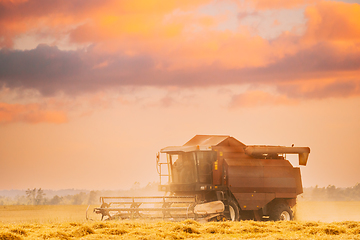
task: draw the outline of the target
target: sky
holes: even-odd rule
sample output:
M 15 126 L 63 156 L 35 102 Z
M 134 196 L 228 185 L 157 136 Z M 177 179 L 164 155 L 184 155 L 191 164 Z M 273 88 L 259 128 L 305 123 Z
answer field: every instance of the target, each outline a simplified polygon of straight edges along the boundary
M 155 165 L 155 155 L 162 147 L 182 145 L 197 134 L 214 134 L 229 135 L 248 145 L 309 146 L 311 150 L 307 166 L 301 168 L 304 187 L 334 185 L 340 187 L 348 187 L 360 182 L 359 168 L 360 122 L 360 1 L 310 0 L 55 0 L 0 0 L 0 190 L 33 188 L 52 189 L 127 189 L 138 181 L 142 186 L 159 180 Z M 297 167 L 296 157 L 290 156 L 290 162 Z

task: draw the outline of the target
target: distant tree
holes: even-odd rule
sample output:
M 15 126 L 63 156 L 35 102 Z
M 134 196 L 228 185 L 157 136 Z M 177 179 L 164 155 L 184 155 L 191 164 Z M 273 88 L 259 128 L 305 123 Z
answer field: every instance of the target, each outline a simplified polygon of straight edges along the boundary
M 45 200 L 44 195 L 45 197 L 45 194 L 41 188 L 39 188 L 36 193 L 35 202 L 36 205 L 39 205 L 44 204 Z
M 343 188 L 339 188 L 333 185 L 328 185 L 326 188 L 324 187 L 321 188 L 316 185 L 315 187 L 309 188 L 304 188 L 304 192 L 302 196 L 301 196 L 303 200 L 322 201 L 360 201 L 360 183 L 357 183 L 355 186 Z
M 73 204 L 74 202 L 73 197 L 74 199 L 74 195 L 67 195 L 62 197 L 62 201 L 61 204 L 68 205 Z
M 36 188 L 32 189 L 27 188 L 29 189 L 26 192 L 26 196 L 28 200 L 28 204 L 30 205 L 34 205 L 35 204 L 36 192 Z
M 34 188 L 35 189 L 30 189 L 26 190 L 26 194 L 27 202 L 28 205 L 40 205 L 46 203 L 45 194 L 41 188 L 38 189 Z
M 28 202 L 28 200 L 26 196 L 22 195 L 23 196 L 16 196 L 15 199 L 15 203 L 16 201 L 15 205 L 26 205 Z
M 50 200 L 49 204 L 50 202 L 50 205 L 60 205 L 60 204 L 62 201 L 62 197 L 60 197 L 57 195 L 56 195 Z
M 330 185 L 326 187 L 326 192 L 327 200 L 340 200 L 341 196 L 339 194 L 339 189 L 337 189 L 334 185 Z
M 72 199 L 73 199 L 72 204 L 75 205 L 79 205 L 83 204 L 84 201 L 86 197 L 86 193 L 82 192 L 79 193 L 75 195 L 74 195 Z
M 352 199 L 350 200 L 360 201 L 360 183 L 357 183 L 356 185 L 350 188 L 347 188 L 346 194 Z
M 88 204 L 95 204 L 99 203 L 98 195 L 98 191 L 90 191 L 89 196 Z

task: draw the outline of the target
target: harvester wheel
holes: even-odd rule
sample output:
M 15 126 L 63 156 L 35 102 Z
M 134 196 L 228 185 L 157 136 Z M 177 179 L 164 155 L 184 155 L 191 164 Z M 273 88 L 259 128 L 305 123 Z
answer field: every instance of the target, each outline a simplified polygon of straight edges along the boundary
M 227 216 L 230 221 L 238 221 L 240 220 L 239 207 L 237 203 L 234 199 L 230 199 L 228 202 L 229 206 L 229 215 Z
M 277 221 L 288 221 L 293 220 L 293 212 L 290 207 L 290 206 L 283 202 L 279 202 L 281 203 L 276 204 L 272 210 L 270 214 L 270 220 Z

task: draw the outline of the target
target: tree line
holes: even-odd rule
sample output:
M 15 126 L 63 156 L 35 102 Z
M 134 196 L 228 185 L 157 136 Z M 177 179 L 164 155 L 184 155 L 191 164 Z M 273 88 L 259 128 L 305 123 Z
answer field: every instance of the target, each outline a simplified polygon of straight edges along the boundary
M 18 196 L 14 197 L 10 197 L 0 196 L 0 205 L 74 205 L 91 204 L 95 204 L 99 201 L 97 195 L 100 195 L 99 191 L 81 192 L 77 194 L 72 195 L 60 196 L 56 195 L 51 198 L 47 198 L 46 195 L 41 188 L 30 189 L 26 190 L 25 195 Z
M 0 205 L 75 205 L 100 204 L 100 196 L 106 196 L 110 197 L 119 196 L 131 196 L 158 195 L 163 193 L 158 192 L 158 183 L 154 182 L 149 184 L 141 189 L 139 182 L 135 182 L 131 189 L 127 190 L 109 191 L 111 190 L 103 191 L 92 191 L 82 192 L 75 194 L 62 196 L 56 195 L 50 198 L 46 197 L 44 191 L 40 188 L 27 189 L 24 193 L 24 195 L 13 197 L 0 196 Z M 340 188 L 333 185 L 330 185 L 326 187 L 321 187 L 317 186 L 308 188 L 304 188 L 304 193 L 299 196 L 297 200 L 304 201 L 360 201 L 360 183 L 357 183 L 354 187 Z
M 358 183 L 354 186 L 345 188 L 340 188 L 333 185 L 329 185 L 326 187 L 318 187 L 317 185 L 314 187 L 308 188 L 304 188 L 304 192 L 300 198 L 299 199 L 311 201 L 360 201 L 360 183 Z
M 107 196 L 111 197 L 118 196 L 130 196 L 153 195 L 157 191 L 158 187 L 158 183 L 154 182 L 152 183 L 148 183 L 147 186 L 141 188 L 139 183 L 135 182 L 132 187 L 128 190 L 107 190 L 101 191 L 97 190 L 89 191 L 85 191 L 75 194 L 62 196 L 56 195 L 50 198 L 47 197 L 43 189 L 39 188 L 27 189 L 24 193 L 24 195 L 20 195 L 15 197 L 0 196 L 0 205 L 75 205 L 100 204 L 100 196 Z

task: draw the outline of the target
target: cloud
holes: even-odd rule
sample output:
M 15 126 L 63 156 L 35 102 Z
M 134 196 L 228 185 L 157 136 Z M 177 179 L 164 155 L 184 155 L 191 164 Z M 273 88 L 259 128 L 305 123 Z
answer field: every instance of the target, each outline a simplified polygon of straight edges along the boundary
M 0 82 L 11 88 L 21 88 L 36 89 L 46 96 L 54 96 L 58 91 L 71 95 L 77 95 L 81 93 L 93 92 L 125 86 L 169 86 L 192 87 L 210 86 L 228 84 L 265 84 L 278 86 L 286 84 L 303 84 L 321 82 L 325 79 L 353 81 L 359 80 L 360 64 L 360 52 L 355 48 L 349 47 L 345 49 L 329 43 L 320 43 L 311 47 L 300 50 L 292 55 L 286 55 L 279 60 L 264 66 L 239 68 L 231 67 L 217 63 L 212 64 L 206 63 L 198 67 L 174 69 L 158 68 L 154 59 L 148 56 L 105 55 L 97 56 L 94 52 L 70 51 L 61 51 L 55 47 L 41 46 L 33 50 L 20 51 L 10 50 L 0 50 L 0 57 Z M 330 90 L 329 96 L 336 94 Z M 320 95 L 325 96 L 323 90 Z
M 97 9 L 99 1 L 95 0 L 78 0 L 74 1 L 64 0 L 66 1 L 58 0 L 51 1 L 41 0 L 22 0 L 16 1 L 8 0 L 0 1 L 0 47 L 13 47 L 15 38 L 28 33 L 36 32 L 42 35 L 63 35 L 73 24 L 77 24 L 81 21 L 83 21 L 87 14 Z M 108 0 L 103 0 L 103 5 L 109 2 Z
M 124 0 L 120 1 L 114 0 L 55 0 L 51 1 L 43 0 L 15 1 L 5 0 L 0 2 L 0 47 L 6 47 L 11 48 L 14 44 L 14 39 L 24 34 L 36 32 L 43 35 L 49 35 L 55 38 L 65 38 L 70 32 L 70 37 L 72 41 L 81 42 L 95 42 L 132 35 L 135 36 L 141 36 L 152 35 L 157 36 L 171 30 L 172 26 L 162 25 L 163 18 L 166 14 L 170 14 L 176 10 L 180 10 L 189 11 L 211 1 L 207 0 L 157 0 L 153 1 L 139 0 Z M 159 26 L 163 26 L 159 30 Z
M 54 92 L 62 89 L 62 85 L 69 85 L 66 87 L 71 87 L 69 81 L 73 78 L 77 76 L 82 69 L 83 62 L 81 58 L 80 52 L 61 51 L 56 47 L 52 47 L 45 45 L 39 45 L 36 49 L 32 50 L 23 51 L 3 49 L 0 50 L 0 82 L 4 81 L 7 86 L 13 88 L 18 87 L 23 88 L 36 89 L 40 90 L 43 94 L 53 94 Z
M 360 16 L 360 4 L 348 4 L 340 2 L 328 1 L 322 1 L 316 5 L 308 7 L 305 12 L 305 14 L 308 20 L 307 25 L 307 30 L 305 34 L 304 38 L 309 41 L 340 41 L 345 44 L 351 43 L 351 41 L 355 41 L 360 42 L 360 22 L 358 16 Z
M 356 46 L 346 47 L 339 46 L 326 42 L 320 42 L 310 47 L 298 50 L 295 54 L 285 56 L 279 60 L 265 67 L 249 69 L 248 73 L 268 75 L 277 78 L 278 80 L 291 82 L 292 81 L 302 79 L 316 80 L 317 77 L 320 82 L 322 78 L 331 77 L 353 77 L 357 77 L 357 74 L 360 70 L 360 52 Z
M 306 21 L 304 34 L 289 31 L 270 41 L 253 34 L 240 25 L 237 30 L 217 30 L 215 26 L 220 22 L 223 16 L 207 16 L 197 11 L 200 7 L 212 3 L 204 0 L 194 1 L 100 1 L 62 1 L 56 0 L 52 5 L 43 0 L 31 0 L 27 1 L 0 1 L 0 27 L 6 25 L 11 31 L 0 30 L 0 36 L 5 42 L 10 41 L 22 34 L 32 33 L 36 34 L 39 29 L 55 38 L 63 38 L 66 34 L 72 42 L 92 44 L 84 49 L 66 51 L 43 43 L 33 50 L 17 50 L 3 47 L 0 51 L 0 83 L 11 89 L 35 89 L 45 96 L 53 96 L 61 92 L 73 96 L 90 92 L 95 92 L 127 86 L 193 87 L 216 86 L 228 84 L 260 84 L 273 86 L 281 96 L 304 98 L 346 97 L 360 94 L 357 90 L 360 73 L 360 25 L 356 19 L 360 14 L 360 5 L 329 1 L 253 1 L 261 8 L 288 8 L 311 3 L 305 10 Z M 245 13 L 235 14 L 235 18 L 245 17 Z M 42 4 L 46 11 L 40 11 L 37 7 Z M 248 14 L 256 16 L 256 11 Z M 168 98 L 165 103 L 171 102 Z
M 248 17 L 255 17 L 259 16 L 259 13 L 255 11 L 256 12 L 253 12 L 241 11 L 237 13 L 237 17 L 240 21 Z
M 259 10 L 276 9 L 287 9 L 294 8 L 315 3 L 320 1 L 318 0 L 290 0 L 292 1 L 284 0 L 248 0 L 249 2 L 253 4 L 255 8 Z
M 278 87 L 279 92 L 280 92 L 295 99 L 320 99 L 332 97 L 344 98 L 354 96 L 360 96 L 360 79 L 329 79 L 322 82 L 317 81 L 315 84 L 312 82 L 308 82 L 307 84 L 301 83 L 286 84 Z
M 0 124 L 19 122 L 32 123 L 32 124 L 44 122 L 48 123 L 52 123 L 59 124 L 68 122 L 67 116 L 64 112 L 60 111 L 46 110 L 41 105 L 37 104 L 15 104 L 1 103 L 0 101 Z
M 298 101 L 294 99 L 291 99 L 284 95 L 278 95 L 272 94 L 268 92 L 257 90 L 251 90 L 253 91 L 248 91 L 244 93 L 236 95 L 233 96 L 230 103 L 230 108 L 245 107 L 256 107 L 260 106 L 281 105 L 293 105 L 298 103 Z

